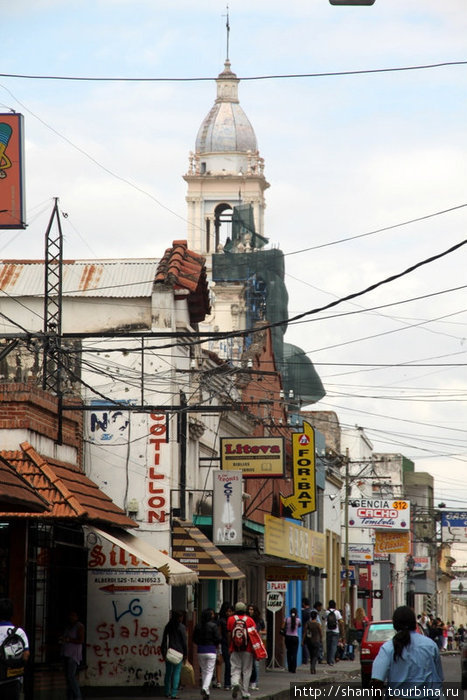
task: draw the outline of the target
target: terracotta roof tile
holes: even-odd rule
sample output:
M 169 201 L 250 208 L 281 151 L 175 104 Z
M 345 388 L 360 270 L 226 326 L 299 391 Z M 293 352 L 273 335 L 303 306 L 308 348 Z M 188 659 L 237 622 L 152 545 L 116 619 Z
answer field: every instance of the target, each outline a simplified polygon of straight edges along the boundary
M 172 285 L 174 289 L 184 289 L 189 291 L 188 304 L 192 322 L 198 322 L 204 320 L 205 316 L 210 313 L 209 291 L 204 257 L 188 249 L 186 240 L 174 240 L 171 248 L 166 250 L 157 268 L 155 282 L 161 284 Z
M 137 527 L 137 523 L 132 520 L 104 493 L 76 466 L 49 457 L 45 460 L 28 442 L 20 444 L 21 450 L 0 452 L 0 458 L 8 463 L 15 473 L 18 479 L 23 479 L 39 500 L 47 503 L 49 509 L 39 513 L 33 512 L 2 512 L 2 516 L 13 516 L 67 519 L 69 518 L 121 527 Z
M 11 465 L 0 456 L 0 509 L 12 508 L 22 511 L 44 512 L 48 510 L 48 502 L 39 496 L 31 485 L 25 479 L 18 475 Z

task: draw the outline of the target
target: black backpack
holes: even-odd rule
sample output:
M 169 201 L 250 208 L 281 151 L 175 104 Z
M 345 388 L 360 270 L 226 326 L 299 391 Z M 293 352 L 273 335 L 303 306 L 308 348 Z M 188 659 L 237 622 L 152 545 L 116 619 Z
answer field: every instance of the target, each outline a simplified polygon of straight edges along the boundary
M 327 616 L 327 629 L 332 631 L 337 629 L 337 618 L 335 613 L 334 610 L 330 610 Z
M 0 681 L 3 681 L 18 678 L 24 674 L 24 667 L 25 663 L 23 658 L 23 654 L 26 648 L 24 640 L 17 632 L 18 627 L 12 627 L 7 629 L 7 635 L 0 645 Z

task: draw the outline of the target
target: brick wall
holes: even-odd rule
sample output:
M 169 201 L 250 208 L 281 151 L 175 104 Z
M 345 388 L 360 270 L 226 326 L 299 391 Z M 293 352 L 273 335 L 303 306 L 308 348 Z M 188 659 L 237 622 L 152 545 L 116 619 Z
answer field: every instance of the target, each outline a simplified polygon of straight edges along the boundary
M 58 425 L 58 401 L 57 397 L 48 392 L 43 390 L 32 384 L 18 383 L 2 383 L 0 387 L 0 430 L 22 429 L 31 431 L 55 441 L 57 437 Z M 82 411 L 66 411 L 66 400 L 64 406 L 62 422 L 62 444 L 77 448 L 78 463 L 81 467 L 82 454 L 83 426 L 83 416 Z M 74 397 L 73 401 L 76 405 L 77 401 Z

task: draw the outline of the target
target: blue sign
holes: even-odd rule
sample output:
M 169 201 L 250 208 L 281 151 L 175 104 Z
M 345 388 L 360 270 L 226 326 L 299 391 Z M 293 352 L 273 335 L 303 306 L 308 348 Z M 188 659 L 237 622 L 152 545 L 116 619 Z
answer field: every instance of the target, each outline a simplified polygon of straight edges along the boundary
M 442 512 L 442 526 L 450 528 L 455 527 L 459 527 L 463 528 L 467 527 L 467 511 L 459 511 L 455 512 Z

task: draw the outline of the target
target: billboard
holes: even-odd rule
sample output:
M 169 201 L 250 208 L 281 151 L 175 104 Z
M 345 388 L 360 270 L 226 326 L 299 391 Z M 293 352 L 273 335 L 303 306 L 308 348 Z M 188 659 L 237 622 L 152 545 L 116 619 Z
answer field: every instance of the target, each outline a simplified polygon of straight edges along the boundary
M 403 553 L 408 554 L 410 551 L 410 532 L 406 531 L 396 531 L 392 532 L 386 531 L 376 531 L 374 548 L 375 556 L 380 555 L 386 555 L 398 553 Z
M 324 534 L 292 523 L 286 520 L 266 514 L 264 518 L 265 527 L 264 536 L 264 552 L 269 555 L 320 568 L 326 568 L 326 539 Z
M 386 499 L 378 498 L 376 499 L 350 499 L 348 509 L 348 523 L 349 527 L 382 529 L 403 530 L 410 530 L 410 502 L 405 500 L 393 498 Z
M 237 546 L 242 544 L 242 471 L 233 471 L 213 470 L 213 543 L 216 545 L 233 545 Z
M 303 422 L 303 432 L 292 433 L 292 453 L 293 481 L 294 489 L 293 494 L 287 497 L 281 497 L 283 506 L 290 510 L 291 517 L 300 520 L 303 515 L 316 511 L 316 485 L 315 462 L 315 437 L 313 427 L 306 422 Z
M 442 538 L 443 542 L 467 542 L 467 511 L 458 511 L 454 512 L 443 512 L 441 521 L 442 525 Z
M 0 114 L 0 229 L 26 229 L 25 216 L 24 177 L 24 140 L 23 115 L 15 113 Z
M 285 464 L 284 438 L 280 437 L 245 438 L 246 437 L 234 438 L 220 438 L 221 448 L 221 470 L 240 470 L 244 478 L 260 478 L 283 477 Z
M 373 544 L 348 544 L 348 558 L 350 564 L 358 564 L 362 563 L 371 564 L 373 563 L 374 555 L 374 548 Z

